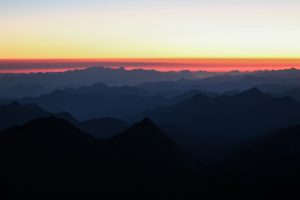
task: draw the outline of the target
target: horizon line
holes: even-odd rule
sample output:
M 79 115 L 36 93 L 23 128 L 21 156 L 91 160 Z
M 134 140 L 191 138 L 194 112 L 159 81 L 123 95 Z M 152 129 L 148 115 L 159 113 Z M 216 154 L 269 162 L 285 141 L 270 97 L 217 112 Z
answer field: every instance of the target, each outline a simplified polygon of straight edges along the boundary
M 0 59 L 0 73 L 9 73 L 24 72 L 28 73 L 33 72 L 60 71 L 66 71 L 74 69 L 78 69 L 87 68 L 95 66 L 104 66 L 110 68 L 124 67 L 126 69 L 143 69 L 161 71 L 196 71 L 219 72 L 228 72 L 237 70 L 245 72 L 249 71 L 270 70 L 281 70 L 293 68 L 300 69 L 300 58 L 68 58 L 64 59 L 60 58 L 55 59 L 53 58 L 44 58 L 32 59 L 28 58 L 10 59 Z
M 57 58 L 1 58 L 0 56 L 0 61 L 19 60 L 25 61 L 30 60 L 80 60 L 96 60 L 94 61 L 101 60 L 99 61 L 106 60 L 300 60 L 300 57 L 173 57 L 150 57 L 152 58 L 144 57 L 136 57 L 124 58 L 120 57 L 112 58 L 107 57 L 107 58 Z
M 7 70 L 0 70 L 0 74 L 26 74 L 47 73 L 60 73 L 76 71 L 88 70 L 94 68 L 105 68 L 114 70 L 118 70 L 122 68 L 127 71 L 139 70 L 150 71 L 155 71 L 163 73 L 174 72 L 182 72 L 186 71 L 191 72 L 198 72 L 219 73 L 229 73 L 233 72 L 246 73 L 260 72 L 269 71 L 277 71 L 296 70 L 300 70 L 300 66 L 299 68 L 292 67 L 288 68 L 268 69 L 245 70 L 234 69 L 230 70 L 219 70 L 191 70 L 187 69 L 173 70 L 161 70 L 149 68 L 136 68 L 116 67 L 96 66 L 90 66 L 92 67 L 78 68 L 70 68 L 50 69 L 42 69 L 36 70 L 32 69 L 12 70 L 5 71 Z

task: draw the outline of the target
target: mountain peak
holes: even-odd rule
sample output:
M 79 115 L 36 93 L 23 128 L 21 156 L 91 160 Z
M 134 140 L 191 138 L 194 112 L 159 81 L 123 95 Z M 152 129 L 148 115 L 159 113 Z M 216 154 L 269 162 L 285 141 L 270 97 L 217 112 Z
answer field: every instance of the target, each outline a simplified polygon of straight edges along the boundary
M 148 117 L 145 117 L 139 124 L 149 125 L 152 126 L 156 126 L 154 122 Z
M 134 131 L 138 131 L 143 130 L 143 131 L 147 130 L 147 132 L 152 132 L 154 133 L 161 132 L 160 128 L 149 118 L 147 117 L 145 117 L 142 121 L 138 123 L 134 126 L 131 128 L 136 130 Z
M 22 126 L 18 127 L 17 131 L 21 133 L 24 133 L 24 138 L 32 138 L 36 138 L 37 141 L 43 141 L 49 144 L 52 142 L 55 144 L 61 143 L 65 141 L 72 142 L 72 141 L 76 141 L 85 140 L 91 138 L 79 129 L 67 121 L 63 119 L 55 117 L 56 116 L 48 116 L 50 117 L 41 118 L 33 120 L 29 122 Z M 9 128 L 8 131 L 10 131 Z
M 140 122 L 128 129 L 124 132 L 116 137 L 117 138 L 120 140 L 124 140 L 137 141 L 142 142 L 142 141 L 151 143 L 152 141 L 161 140 L 157 138 L 164 138 L 164 141 L 167 137 L 168 138 L 161 130 L 150 118 L 146 117 Z
M 250 89 L 249 89 L 239 94 L 239 96 L 262 96 L 266 95 L 257 88 L 252 88 Z

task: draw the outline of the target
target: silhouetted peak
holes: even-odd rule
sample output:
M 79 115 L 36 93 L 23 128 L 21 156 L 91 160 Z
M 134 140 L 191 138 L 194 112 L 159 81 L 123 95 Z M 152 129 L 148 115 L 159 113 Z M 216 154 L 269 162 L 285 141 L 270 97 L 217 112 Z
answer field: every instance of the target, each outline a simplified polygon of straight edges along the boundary
M 20 130 L 23 130 L 23 133 L 30 134 L 31 134 L 31 137 L 42 138 L 47 138 L 52 141 L 59 142 L 77 139 L 80 140 L 85 138 L 87 139 L 91 138 L 79 129 L 66 120 L 54 116 L 50 116 L 48 117 L 42 118 L 30 121 L 23 126 L 19 127 Z
M 22 152 L 38 152 L 42 155 L 45 154 L 50 157 L 65 156 L 65 153 L 71 151 L 75 151 L 81 148 L 85 145 L 90 143 L 90 141 L 94 141 L 94 139 L 83 132 L 79 129 L 68 122 L 62 119 L 52 116 L 50 117 L 37 119 L 29 122 L 24 125 L 13 128 L 7 129 L 0 134 L 0 146 L 12 148 Z
M 135 128 L 139 128 L 151 130 L 155 130 L 160 131 L 160 129 L 158 127 L 150 118 L 146 117 L 145 117 L 142 121 L 135 125 Z
M 162 139 L 164 140 L 167 138 L 168 140 L 168 138 L 161 130 L 152 120 L 148 118 L 144 118 L 142 121 L 136 124 L 121 134 L 116 137 L 120 140 L 135 141 L 138 143 L 139 142 L 145 142 L 154 143 Z
M 73 132 L 80 132 L 79 129 L 78 129 L 69 122 L 63 119 L 53 116 L 48 116 L 50 117 L 41 118 L 30 121 L 20 128 L 23 128 L 31 130 L 31 129 L 36 131 L 37 130 L 45 132 L 51 132 L 52 135 L 63 135 L 60 133 Z
M 139 123 L 142 124 L 146 124 L 156 126 L 152 120 L 148 117 L 146 117 Z
M 252 88 L 250 89 L 245 91 L 239 94 L 239 96 L 265 96 L 265 94 L 258 89 L 256 88 Z

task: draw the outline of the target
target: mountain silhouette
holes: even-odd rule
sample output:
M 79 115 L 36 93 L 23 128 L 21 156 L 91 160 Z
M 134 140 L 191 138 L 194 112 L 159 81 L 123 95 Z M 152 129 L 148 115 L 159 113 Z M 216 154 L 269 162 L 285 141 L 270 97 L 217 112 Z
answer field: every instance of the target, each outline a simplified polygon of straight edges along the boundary
M 59 154 L 69 151 L 74 151 L 82 143 L 86 142 L 89 136 L 85 134 L 79 129 L 74 126 L 70 123 L 65 120 L 54 117 L 48 117 L 31 121 L 20 127 L 11 128 L 4 131 L 1 135 L 1 143 L 3 148 L 7 148 L 17 152 L 20 151 L 30 153 L 28 152 L 45 153 L 50 153 L 49 155 L 55 151 L 57 151 L 59 157 Z M 50 152 L 47 152 L 49 148 L 54 150 Z
M 77 126 L 80 126 L 80 122 L 68 113 L 64 112 L 56 113 L 51 113 L 44 110 L 39 107 L 38 105 L 34 104 L 22 104 L 17 101 L 14 101 L 14 102 L 0 106 L 0 131 L 8 128 L 25 124 L 25 123 L 35 119 L 53 116 L 64 119 L 72 123 Z
M 242 97 L 250 97 L 248 98 L 255 97 L 259 97 L 259 96 L 263 97 L 266 95 L 258 89 L 256 88 L 252 88 L 250 89 L 245 91 L 238 94 L 237 96 Z
M 69 192 L 80 191 L 113 192 L 124 192 L 128 193 L 145 192 L 149 195 L 167 195 L 176 188 L 182 192 L 187 191 L 205 191 L 206 185 L 210 184 L 203 170 L 197 162 L 184 152 L 164 134 L 160 130 L 154 123 L 147 119 L 139 123 L 118 136 L 107 140 L 100 140 L 89 136 L 65 120 L 54 117 L 49 117 L 32 121 L 22 126 L 9 129 L 0 133 L 0 152 L 1 158 L 0 175 L 2 184 L 8 183 L 11 191 L 20 192 L 53 192 L 58 191 Z
M 0 152 L 2 160 L 1 171 L 1 175 L 2 179 L 7 181 L 10 186 L 12 191 L 17 192 L 22 192 L 31 191 L 35 189 L 39 191 L 46 191 L 48 187 L 53 187 L 57 184 L 57 190 L 63 190 L 64 186 L 57 181 L 58 180 L 67 184 L 71 178 L 71 173 L 75 173 L 76 169 L 72 170 L 77 166 L 81 166 L 80 161 L 82 156 L 86 155 L 85 148 L 91 144 L 89 139 L 77 128 L 73 126 L 65 120 L 49 117 L 50 118 L 39 119 L 29 122 L 23 126 L 9 129 L 0 133 Z M 66 185 L 66 192 L 68 189 L 68 185 Z
M 0 130 L 3 130 L 7 128 L 19 125 L 21 125 L 33 119 L 35 119 L 45 117 L 50 115 L 49 113 L 43 110 L 37 106 L 33 104 L 22 105 L 19 103 L 15 101 L 15 102 L 5 105 L 0 106 Z
M 281 98 L 275 98 L 270 95 L 262 93 L 258 89 L 254 88 L 244 92 L 228 96 L 221 96 L 213 98 L 200 94 L 196 95 L 191 98 L 169 107 L 161 108 L 146 113 L 180 144 L 185 146 L 200 155 L 210 155 L 209 152 L 219 151 L 224 153 L 226 148 L 238 143 L 254 138 L 260 134 L 270 130 L 300 123 L 300 105 L 295 101 L 287 97 Z
M 117 145 L 122 155 L 120 159 L 124 158 L 140 162 L 147 162 L 147 166 L 155 164 L 159 164 L 159 166 L 187 166 L 197 168 L 197 161 L 184 151 L 172 140 L 155 125 L 149 118 L 145 118 L 144 120 L 130 128 L 121 134 L 116 136 L 111 139 L 112 143 Z
M 111 137 L 125 130 L 129 126 L 126 122 L 119 119 L 111 118 L 106 118 L 96 119 L 85 121 L 80 121 L 78 120 L 68 113 L 64 112 L 56 113 L 51 113 L 44 110 L 35 104 L 21 104 L 16 101 L 12 103 L 0 106 L 0 131 L 9 128 L 22 125 L 30 121 L 35 119 L 48 117 L 53 116 L 59 118 L 64 119 L 93 136 L 103 138 Z

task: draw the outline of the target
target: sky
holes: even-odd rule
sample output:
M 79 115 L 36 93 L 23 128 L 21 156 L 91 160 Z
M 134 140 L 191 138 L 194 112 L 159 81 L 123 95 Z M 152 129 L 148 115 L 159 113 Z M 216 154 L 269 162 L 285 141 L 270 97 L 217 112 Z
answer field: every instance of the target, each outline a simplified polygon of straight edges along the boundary
M 112 59 L 130 59 L 171 58 L 175 59 L 184 58 L 202 59 L 213 58 L 239 58 L 300 59 L 300 0 L 184 0 L 154 0 L 150 1 L 142 0 L 45 0 L 0 0 L 0 59 Z M 293 64 L 300 64 L 299 60 Z

